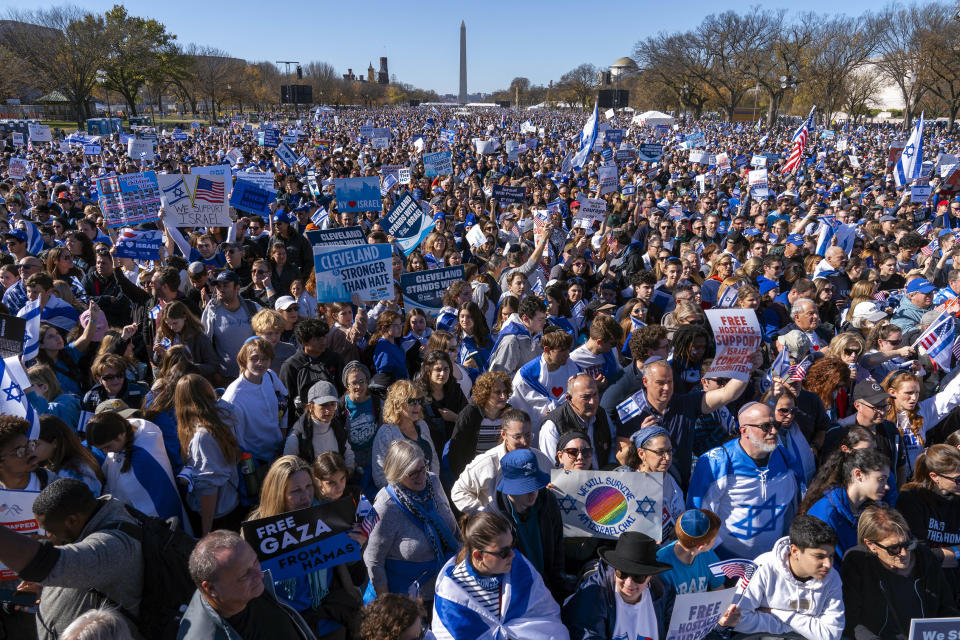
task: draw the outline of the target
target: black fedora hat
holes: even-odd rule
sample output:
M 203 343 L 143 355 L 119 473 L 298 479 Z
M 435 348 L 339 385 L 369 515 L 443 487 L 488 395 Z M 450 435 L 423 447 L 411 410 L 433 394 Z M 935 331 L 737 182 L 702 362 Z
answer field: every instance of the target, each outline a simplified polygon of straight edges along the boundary
M 643 576 L 654 575 L 667 571 L 673 568 L 670 564 L 661 562 L 656 559 L 657 543 L 650 537 L 643 533 L 629 531 L 624 533 L 619 537 L 615 549 L 601 551 L 601 556 L 610 566 L 627 574 Z

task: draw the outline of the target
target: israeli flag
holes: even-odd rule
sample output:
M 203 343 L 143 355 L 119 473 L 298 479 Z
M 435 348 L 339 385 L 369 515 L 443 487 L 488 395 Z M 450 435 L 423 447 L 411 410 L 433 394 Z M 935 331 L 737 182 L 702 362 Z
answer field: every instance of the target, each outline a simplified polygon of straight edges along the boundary
M 311 216 L 311 220 L 315 226 L 319 229 L 323 229 L 329 215 L 329 213 L 326 208 L 321 207 Z
M 25 320 L 26 324 L 23 351 L 23 360 L 28 363 L 33 360 L 38 356 L 39 346 L 40 322 L 41 311 L 39 298 L 36 300 L 30 301 L 19 311 L 17 315 Z
M 831 244 L 831 242 L 836 233 L 836 230 L 839 225 L 836 222 L 835 217 L 831 216 L 825 216 L 820 218 L 821 223 L 821 227 L 819 231 L 819 236 L 816 248 L 816 255 L 824 256 L 826 250 Z
M 578 150 L 572 161 L 573 168 L 579 171 L 585 165 L 598 136 L 598 107 L 596 103 L 593 113 L 584 126 L 582 131 Z
M 162 190 L 165 198 L 167 206 L 171 206 L 176 203 L 188 198 L 189 196 L 182 177 L 169 187 Z
M 760 392 L 763 393 L 772 386 L 774 376 L 784 379 L 789 371 L 790 364 L 788 350 L 789 349 L 783 348 L 771 365 L 767 373 L 761 380 L 759 384 Z
M 901 188 L 919 178 L 923 161 L 923 142 L 924 114 L 922 113 L 911 134 L 895 167 L 894 175 L 897 186 Z
M 38 227 L 30 221 L 22 220 L 20 223 L 26 236 L 27 250 L 30 254 L 37 255 L 43 251 L 43 241 L 41 233 Z
M 32 425 L 28 434 L 28 440 L 35 440 L 39 437 L 40 429 L 38 416 L 30 404 L 22 387 L 17 381 L 17 377 L 12 367 L 20 367 L 20 377 L 26 379 L 26 375 L 16 358 L 12 358 L 13 363 L 0 358 L 0 412 L 27 420 Z

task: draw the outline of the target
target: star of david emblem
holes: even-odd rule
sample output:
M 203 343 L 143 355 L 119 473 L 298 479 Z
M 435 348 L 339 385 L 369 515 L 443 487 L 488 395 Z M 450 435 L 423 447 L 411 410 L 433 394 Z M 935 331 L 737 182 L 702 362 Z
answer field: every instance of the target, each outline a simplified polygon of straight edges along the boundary
M 653 514 L 655 510 L 656 502 L 646 496 L 641 500 L 637 500 L 637 507 L 636 512 L 641 514 L 643 516 L 647 516 Z
M 902 155 L 908 158 L 912 157 L 915 153 L 915 149 L 914 145 L 910 144 L 912 145 L 907 145 L 904 149 Z
M 752 505 L 748 507 L 746 518 L 731 523 L 731 534 L 738 539 L 750 540 L 762 533 L 775 531 L 776 523 L 786 508 L 786 505 L 778 505 L 775 495 L 760 505 Z M 769 512 L 769 517 L 766 523 L 762 522 L 763 514 Z
M 184 188 L 182 186 L 178 186 L 174 188 L 173 193 L 175 197 L 180 198 L 186 197 L 184 192 Z
M 6 393 L 6 402 L 20 402 L 24 395 L 20 387 L 15 382 L 11 382 L 10 386 L 2 390 Z
M 565 513 L 570 513 L 576 511 L 576 503 L 574 499 L 568 495 L 566 495 L 558 499 L 558 503 L 561 510 Z

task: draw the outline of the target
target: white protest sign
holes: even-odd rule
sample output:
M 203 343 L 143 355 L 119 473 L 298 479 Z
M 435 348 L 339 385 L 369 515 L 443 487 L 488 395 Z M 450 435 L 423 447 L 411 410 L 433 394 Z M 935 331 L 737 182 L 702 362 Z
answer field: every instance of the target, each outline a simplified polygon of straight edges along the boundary
M 237 179 L 240 180 L 252 182 L 261 188 L 270 191 L 275 191 L 274 182 L 274 176 L 273 172 L 251 172 L 241 171 L 236 174 Z
M 228 200 L 232 189 L 232 173 L 230 167 L 223 165 L 215 165 L 211 166 L 192 166 L 189 172 L 194 175 L 215 176 L 223 176 L 225 180 L 225 187 Z
M 23 180 L 25 177 L 29 169 L 29 164 L 26 159 L 14 157 L 10 159 L 8 169 L 9 177 L 15 180 Z
M 768 174 L 768 169 L 758 169 L 756 170 L 751 170 L 748 175 L 748 183 L 751 189 L 752 193 L 759 197 L 767 197 L 769 194 L 769 190 L 767 186 Z
M 398 180 L 399 184 L 410 184 L 411 180 L 411 170 L 407 167 L 402 167 L 398 172 Z
M 496 139 L 484 140 L 478 138 L 474 138 L 473 141 L 478 154 L 485 155 L 493 154 L 497 152 L 499 148 L 499 143 Z
M 606 216 L 607 202 L 602 198 L 587 198 L 582 196 L 577 200 L 581 203 L 579 213 L 575 216 L 579 220 L 585 220 L 586 226 L 582 228 L 594 230 L 599 229 L 603 222 Z
M 22 146 L 24 143 L 24 138 L 22 133 L 16 132 L 12 132 L 12 141 L 15 146 Z
M 614 118 L 615 114 L 615 113 L 614 109 L 610 108 L 611 109 L 607 109 L 604 113 L 605 117 L 609 120 Z
M 662 534 L 663 473 L 587 471 L 568 471 L 556 469 L 551 471 L 551 481 L 560 493 L 558 497 L 564 525 L 563 537 L 595 537 L 613 539 L 628 531 L 640 531 L 660 542 Z
M 102 146 L 99 144 L 88 144 L 83 146 L 84 155 L 100 155 L 102 152 Z
M 749 166 L 760 168 L 766 167 L 767 161 L 767 157 L 762 155 L 753 155 Z
M 29 139 L 33 142 L 52 142 L 52 134 L 49 126 L 29 123 L 28 125 Z
M 704 164 L 708 164 L 709 159 L 709 155 L 707 151 L 696 149 L 692 149 L 689 154 L 689 161 L 692 163 Z
M 232 224 L 230 217 L 224 176 L 204 175 L 158 174 L 157 179 L 166 213 L 164 224 L 174 227 L 195 227 L 228 226 Z
M 930 198 L 931 192 L 931 185 L 913 185 L 911 188 L 911 203 L 921 203 L 925 202 Z
M 597 170 L 599 181 L 599 194 L 603 195 L 617 191 L 618 174 L 618 170 L 616 166 L 600 166 Z
M 700 640 L 711 632 L 732 601 L 737 590 L 734 586 L 728 589 L 681 594 L 677 595 L 673 608 L 673 612 L 667 633 L 666 640 Z
M 761 333 L 755 309 L 710 309 L 705 311 L 715 336 L 716 346 L 716 354 L 709 372 L 717 377 L 732 378 L 747 382 L 753 369 L 753 358 L 761 343 Z
M 716 154 L 715 159 L 717 168 L 722 172 L 730 171 L 731 167 L 731 163 L 728 155 L 725 151 L 720 153 Z
M 388 149 L 390 145 L 390 138 L 384 137 L 377 137 L 371 139 L 371 147 L 376 150 Z
M 482 246 L 486 241 L 486 236 L 479 225 L 475 225 L 467 232 L 466 237 L 472 247 L 476 248 Z
M 855 155 L 849 155 L 848 158 L 849 164 L 850 162 L 851 167 L 856 168 L 860 168 L 860 163 L 859 158 Z
M 237 164 L 238 160 L 242 158 L 242 154 L 240 150 L 236 148 L 232 148 L 225 154 L 224 158 L 233 166 Z
M 149 162 L 154 161 L 154 144 L 152 140 L 132 138 L 128 142 L 127 149 L 127 153 L 130 158 L 134 160 L 143 160 Z
M 39 493 L 34 491 L 0 490 L 0 524 L 17 533 L 42 535 L 44 533 L 40 527 L 32 511 L 32 506 Z M 13 572 L 0 563 L 0 581 L 15 580 L 18 576 Z
M 71 149 L 69 143 L 65 142 L 66 141 L 61 141 L 58 146 L 61 153 L 67 154 L 71 153 Z

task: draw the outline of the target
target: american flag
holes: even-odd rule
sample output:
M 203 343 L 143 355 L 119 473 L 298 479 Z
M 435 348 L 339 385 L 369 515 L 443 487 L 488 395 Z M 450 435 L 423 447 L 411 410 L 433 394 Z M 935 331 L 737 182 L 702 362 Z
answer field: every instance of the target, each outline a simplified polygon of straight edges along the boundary
M 369 537 L 372 530 L 380 518 L 375 509 L 371 508 L 360 523 L 360 528 L 364 533 L 365 535 Z
M 934 363 L 946 371 L 950 371 L 952 356 L 957 352 L 955 322 L 953 316 L 948 313 L 941 313 L 918 339 L 914 345 L 923 348 Z
M 939 249 L 939 239 L 935 239 L 927 245 L 921 248 L 920 252 L 927 256 L 932 255 L 935 251 Z
M 201 200 L 213 204 L 224 204 L 224 188 L 223 183 L 202 177 L 198 177 L 194 197 L 195 200 Z
M 805 358 L 803 360 L 789 366 L 788 373 L 788 377 L 790 381 L 803 381 L 807 375 L 807 371 L 811 363 Z
M 746 578 L 749 582 L 749 578 L 756 569 L 756 564 L 750 560 L 739 558 L 735 558 L 714 563 L 708 566 L 713 575 L 718 577 L 722 575 L 728 578 L 740 577 L 741 579 Z
M 872 297 L 874 300 L 882 302 L 886 301 L 887 297 L 887 291 L 879 291 L 874 293 Z
M 795 171 L 801 163 L 808 135 L 814 126 L 813 120 L 816 107 L 815 104 L 812 108 L 808 117 L 801 125 L 795 133 L 793 137 L 793 148 L 789 157 L 781 172 L 782 173 L 791 173 Z

